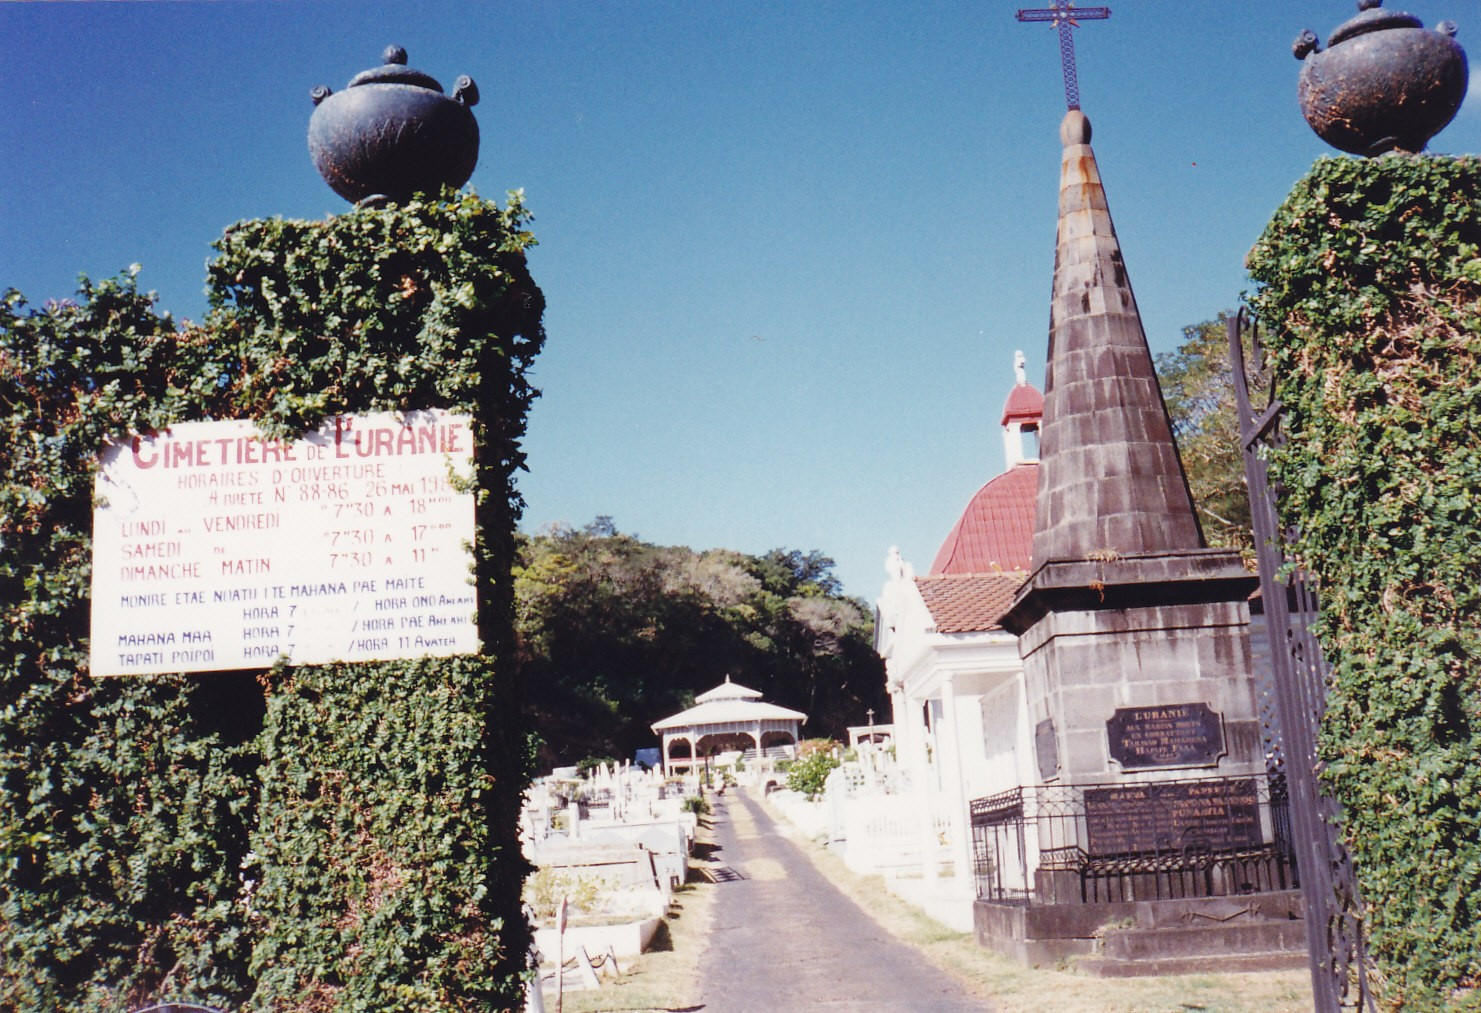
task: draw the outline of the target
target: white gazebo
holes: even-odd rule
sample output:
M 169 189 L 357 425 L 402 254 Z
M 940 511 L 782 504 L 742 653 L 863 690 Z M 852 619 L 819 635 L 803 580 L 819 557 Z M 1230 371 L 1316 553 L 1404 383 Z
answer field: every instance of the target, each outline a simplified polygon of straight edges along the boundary
M 721 753 L 737 751 L 763 760 L 776 747 L 796 747 L 800 725 L 807 721 L 806 714 L 762 701 L 760 692 L 731 682 L 728 674 L 725 682 L 697 697 L 695 706 L 653 724 L 651 729 L 662 737 L 662 754 L 665 773 L 691 772 L 707 757 Z M 673 756 L 673 747 L 680 742 L 688 745 L 688 756 Z

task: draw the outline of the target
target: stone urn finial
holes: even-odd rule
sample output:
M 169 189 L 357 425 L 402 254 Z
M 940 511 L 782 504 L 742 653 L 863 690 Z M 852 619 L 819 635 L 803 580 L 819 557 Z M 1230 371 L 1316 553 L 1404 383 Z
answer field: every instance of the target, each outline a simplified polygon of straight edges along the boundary
M 471 77 L 458 77 L 452 96 L 447 96 L 438 80 L 407 66 L 407 51 L 393 44 L 382 53 L 383 65 L 357 74 L 343 92 L 335 93 L 321 84 L 310 93 L 316 107 L 309 122 L 308 144 L 315 166 L 334 191 L 351 202 L 405 201 L 418 192 L 434 192 L 444 185 L 460 187 L 469 179 L 478 159 L 479 129 L 470 107 L 478 102 L 478 90 Z
M 1315 33 L 1304 30 L 1292 46 L 1294 55 L 1303 62 L 1298 91 L 1302 112 L 1314 131 L 1326 142 L 1349 153 L 1375 157 L 1388 151 L 1419 152 L 1453 118 L 1464 98 L 1469 78 L 1464 49 L 1454 40 L 1456 25 L 1446 20 L 1433 31 L 1425 30 L 1421 21 L 1408 13 L 1382 10 L 1382 0 L 1358 0 L 1359 13 L 1333 31 L 1324 52 Z

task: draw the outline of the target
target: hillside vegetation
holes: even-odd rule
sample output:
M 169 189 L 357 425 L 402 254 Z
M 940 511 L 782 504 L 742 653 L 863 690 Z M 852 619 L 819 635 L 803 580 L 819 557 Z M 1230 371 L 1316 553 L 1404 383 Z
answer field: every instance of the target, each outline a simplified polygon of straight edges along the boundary
M 726 678 L 763 692 L 765 700 L 809 714 L 805 735 L 844 738 L 846 725 L 863 723 L 871 706 L 881 722 L 888 717 L 882 662 L 874 652 L 872 611 L 861 601 L 843 596 L 830 559 L 819 552 L 776 549 L 758 557 L 729 550 L 654 545 L 618 530 L 607 517 L 580 528 L 556 526 L 522 539 L 515 571 L 516 610 L 527 702 L 541 745 L 542 764 L 574 763 L 589 754 L 631 759 L 634 750 L 660 744 L 649 725 L 692 704 L 693 698 Z

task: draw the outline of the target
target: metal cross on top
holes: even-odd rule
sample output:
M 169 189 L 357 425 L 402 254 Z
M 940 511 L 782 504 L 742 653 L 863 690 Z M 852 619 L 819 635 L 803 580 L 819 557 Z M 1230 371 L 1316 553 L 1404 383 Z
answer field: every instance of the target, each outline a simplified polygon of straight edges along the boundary
M 1072 110 L 1080 108 L 1072 29 L 1078 27 L 1079 19 L 1098 20 L 1109 18 L 1111 9 L 1103 6 L 1079 8 L 1074 7 L 1071 0 L 1052 0 L 1054 6 L 1047 8 L 1017 10 L 1016 18 L 1021 22 L 1051 22 L 1058 29 L 1065 84 L 1067 107 Z

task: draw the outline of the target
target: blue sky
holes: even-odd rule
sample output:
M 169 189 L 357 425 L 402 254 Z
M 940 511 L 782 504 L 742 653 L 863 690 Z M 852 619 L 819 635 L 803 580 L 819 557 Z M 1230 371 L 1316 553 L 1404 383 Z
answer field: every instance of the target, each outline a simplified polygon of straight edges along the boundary
M 341 88 L 392 42 L 446 86 L 464 72 L 479 82 L 482 155 L 470 185 L 489 198 L 523 187 L 540 243 L 530 264 L 549 301 L 523 489 L 527 529 L 610 514 L 620 528 L 654 542 L 761 552 L 776 546 L 826 551 L 851 594 L 874 598 L 891 544 L 923 570 L 974 490 L 1003 467 L 997 420 L 1012 381 L 1012 351 L 1022 348 L 1041 387 L 1052 267 L 1063 88 L 1053 30 L 1014 21 L 1015 2 L 850 3 L 632 2 L 218 2 L 0 3 L 0 35 L 10 40 L 0 72 L 0 287 L 18 287 L 35 303 L 72 294 L 79 272 L 105 278 L 138 261 L 141 281 L 178 317 L 200 318 L 209 245 L 234 220 L 270 216 L 319 218 L 347 208 L 314 173 L 304 143 L 313 85 Z M 1242 258 L 1290 187 L 1326 149 L 1298 115 L 1291 41 L 1306 26 L 1325 35 L 1356 10 L 1349 0 L 1110 0 L 1114 15 L 1077 31 L 1082 101 L 1153 351 L 1175 348 L 1182 328 L 1234 305 L 1246 285 Z M 1426 21 L 1458 20 L 1462 45 L 1481 39 L 1481 9 L 1460 0 L 1389 0 Z M 1431 150 L 1474 153 L 1481 145 L 1481 102 L 1473 98 Z

